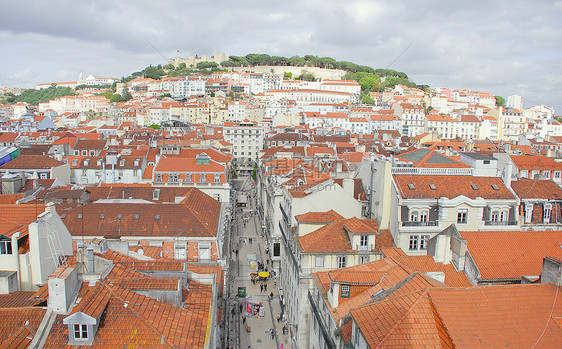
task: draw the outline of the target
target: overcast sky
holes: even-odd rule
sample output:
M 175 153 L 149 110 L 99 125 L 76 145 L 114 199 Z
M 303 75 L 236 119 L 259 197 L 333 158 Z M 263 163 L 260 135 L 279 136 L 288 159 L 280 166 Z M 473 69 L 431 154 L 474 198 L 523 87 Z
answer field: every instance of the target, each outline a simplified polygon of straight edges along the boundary
M 30 87 L 38 83 L 76 80 L 79 73 L 120 77 L 148 66 L 167 63 L 155 48 L 168 58 L 180 55 L 224 53 L 228 55 L 243 55 L 257 53 L 285 56 L 312 54 L 323 57 L 327 56 L 377 68 L 390 68 L 407 73 L 416 83 L 438 87 L 465 88 L 484 91 L 506 97 L 512 94 L 523 95 L 524 107 L 545 103 L 555 107 L 559 116 L 562 112 L 562 1 L 533 0 L 411 1 L 349 1 L 315 0 L 255 1 L 251 0 L 175 1 L 43 0 L 12 1 L 0 0 L 0 85 Z

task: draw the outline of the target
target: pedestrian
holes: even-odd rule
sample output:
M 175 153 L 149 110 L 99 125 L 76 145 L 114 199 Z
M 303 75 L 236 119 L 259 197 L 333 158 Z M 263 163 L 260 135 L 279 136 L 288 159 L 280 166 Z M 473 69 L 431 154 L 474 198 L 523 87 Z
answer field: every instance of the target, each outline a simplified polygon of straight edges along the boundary
M 271 292 L 270 295 L 270 299 L 273 300 L 274 294 L 273 296 L 273 292 Z
M 277 315 L 277 321 L 279 324 L 280 320 L 281 317 L 279 313 Z
M 251 237 L 249 239 L 250 244 L 253 244 L 253 241 Z
M 268 283 L 264 284 L 264 291 L 267 292 L 267 284 Z
M 268 337 L 271 341 L 272 337 L 272 330 L 271 328 L 268 332 Z
M 276 330 L 272 329 L 271 334 L 272 339 L 275 339 L 275 331 Z
M 263 284 L 260 284 L 260 292 L 263 292 L 264 287 Z
M 282 331 L 283 335 L 287 334 L 287 327 L 284 325 L 282 329 Z
M 241 302 L 239 305 L 239 310 L 241 314 L 243 310 L 243 305 Z
M 245 324 L 246 318 L 243 314 L 242 319 L 243 324 Z
M 282 343 L 279 348 L 280 349 L 284 349 L 284 345 Z

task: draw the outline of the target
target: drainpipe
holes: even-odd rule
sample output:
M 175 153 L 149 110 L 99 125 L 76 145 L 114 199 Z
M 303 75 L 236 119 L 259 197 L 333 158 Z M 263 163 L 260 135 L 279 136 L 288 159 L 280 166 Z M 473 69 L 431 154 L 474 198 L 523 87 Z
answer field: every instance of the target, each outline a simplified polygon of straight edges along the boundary
M 21 234 L 20 232 L 17 232 L 12 235 L 11 240 L 12 249 L 12 253 L 15 259 L 15 268 L 17 272 L 17 277 L 18 291 L 21 290 L 21 274 L 19 256 L 19 251 L 18 240 Z

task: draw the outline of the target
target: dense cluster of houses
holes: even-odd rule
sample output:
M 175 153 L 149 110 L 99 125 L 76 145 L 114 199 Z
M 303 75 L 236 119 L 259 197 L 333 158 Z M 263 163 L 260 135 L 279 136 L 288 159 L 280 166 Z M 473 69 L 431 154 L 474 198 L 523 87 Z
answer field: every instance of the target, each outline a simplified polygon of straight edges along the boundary
M 230 222 L 234 205 L 231 178 L 245 175 L 255 181 L 260 218 L 274 275 L 278 276 L 281 302 L 293 348 L 324 348 L 523 346 L 555 347 L 562 340 L 561 309 L 557 302 L 562 270 L 562 132 L 549 107 L 523 109 L 518 98 L 509 99 L 510 107 L 496 107 L 496 98 L 484 92 L 438 89 L 429 92 L 402 86 L 372 95 L 375 106 L 359 105 L 359 83 L 326 79 L 312 82 L 285 80 L 273 74 L 221 72 L 204 81 L 199 77 L 132 80 L 127 86 L 134 99 L 113 104 L 92 92 L 43 104 L 38 109 L 2 106 L 0 135 L 0 312 L 11 315 L 0 317 L 0 342 L 4 347 L 127 346 L 210 348 L 221 347 L 228 282 Z

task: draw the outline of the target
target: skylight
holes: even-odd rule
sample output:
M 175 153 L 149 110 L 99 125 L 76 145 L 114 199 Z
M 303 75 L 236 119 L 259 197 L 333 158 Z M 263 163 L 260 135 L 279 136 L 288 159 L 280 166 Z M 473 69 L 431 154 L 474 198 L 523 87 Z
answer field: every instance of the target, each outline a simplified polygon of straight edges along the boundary
M 429 186 L 431 190 L 436 190 L 436 186 L 434 184 L 430 184 Z
M 160 215 L 158 214 L 156 215 L 155 216 L 155 220 L 159 220 L 160 219 Z
M 100 219 L 104 219 L 105 218 L 105 214 L 101 214 L 100 217 Z
M 497 185 L 493 184 L 491 185 L 494 190 L 499 190 L 499 187 Z
M 408 188 L 411 190 L 415 190 L 415 188 L 414 184 L 408 184 Z
M 471 186 L 473 190 L 478 190 L 480 189 L 476 186 L 478 185 L 473 184 Z
M 140 218 L 140 214 L 135 214 L 134 217 L 134 219 L 139 219 Z

